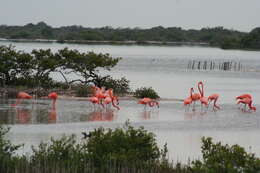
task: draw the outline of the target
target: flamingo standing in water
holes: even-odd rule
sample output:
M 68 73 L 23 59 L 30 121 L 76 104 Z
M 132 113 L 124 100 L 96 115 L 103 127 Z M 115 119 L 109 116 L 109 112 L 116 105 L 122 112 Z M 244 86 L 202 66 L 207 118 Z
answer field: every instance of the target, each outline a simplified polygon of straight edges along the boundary
M 113 89 L 109 89 L 108 92 L 109 96 L 111 99 L 112 106 L 118 109 L 119 111 L 120 109 L 119 105 L 118 107 L 119 104 L 118 97 L 113 95 Z
M 200 81 L 198 84 L 198 89 L 200 93 L 201 97 L 200 96 L 201 107 L 201 109 L 204 104 L 206 108 L 207 106 L 208 108 L 208 100 L 205 96 L 204 98 L 204 86 L 202 82 Z M 201 89 L 200 87 L 201 85 Z
M 104 87 L 100 88 L 95 86 L 91 87 L 94 89 L 94 96 L 98 98 L 98 104 L 100 104 L 104 109 L 103 101 L 102 100 L 106 98 L 105 90 Z
M 243 94 L 241 95 L 236 97 L 236 101 L 237 100 L 248 98 L 252 100 L 252 96 L 249 94 Z M 239 109 L 241 108 L 240 106 Z
M 159 103 L 153 99 L 145 97 L 145 98 L 142 99 L 138 101 L 138 104 L 142 104 L 145 105 L 145 109 L 148 104 L 151 108 L 152 107 L 155 106 L 156 104 L 159 109 Z
M 22 100 L 25 99 L 32 99 L 32 95 L 31 97 L 28 93 L 24 92 L 20 92 L 17 94 L 17 98 L 16 103 L 11 105 L 12 106 L 16 106 L 21 103 Z
M 213 103 L 213 110 L 216 111 L 216 109 L 220 109 L 220 108 L 216 103 L 219 97 L 219 94 L 213 94 L 209 96 L 208 99 L 210 105 L 211 101 L 215 101 Z
M 245 105 L 244 108 L 244 112 L 246 109 L 246 105 L 248 105 L 249 109 L 255 111 L 256 111 L 256 107 L 252 106 L 252 99 L 246 97 L 246 98 L 241 99 L 236 103 L 239 104 L 241 103 Z
M 192 94 L 193 88 L 191 88 L 190 91 L 190 96 L 188 98 L 184 99 L 184 107 L 185 105 L 187 109 L 187 105 L 188 107 L 189 105 L 188 109 L 189 108 L 191 104 L 192 102 Z M 186 109 L 184 110 L 186 111 Z
M 48 96 L 49 99 L 52 99 L 52 107 L 55 111 L 56 107 L 56 101 L 58 97 L 58 94 L 55 92 L 51 92 Z
M 194 93 L 194 89 L 192 87 L 192 95 L 191 96 L 193 104 L 193 111 L 195 111 L 195 102 L 200 100 L 201 96 L 199 93 Z

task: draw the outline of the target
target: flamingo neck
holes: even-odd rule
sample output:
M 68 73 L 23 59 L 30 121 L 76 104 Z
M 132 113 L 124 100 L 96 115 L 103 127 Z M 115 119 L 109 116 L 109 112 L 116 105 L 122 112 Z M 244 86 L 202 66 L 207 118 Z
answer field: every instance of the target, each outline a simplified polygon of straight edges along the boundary
M 198 89 L 202 97 L 204 96 L 204 86 L 203 86 L 203 83 L 200 83 L 198 84 Z M 200 86 L 202 86 L 200 87 Z M 202 88 L 201 88 L 202 87 Z
M 112 102 L 112 106 L 118 109 L 119 111 L 120 109 L 120 107 L 115 104 L 114 101 L 114 99 Z
M 193 88 L 191 88 L 190 91 L 190 97 L 192 97 Z
M 250 103 L 248 105 L 251 110 L 255 109 L 254 105 L 253 107 L 252 105 L 252 101 L 250 101 Z

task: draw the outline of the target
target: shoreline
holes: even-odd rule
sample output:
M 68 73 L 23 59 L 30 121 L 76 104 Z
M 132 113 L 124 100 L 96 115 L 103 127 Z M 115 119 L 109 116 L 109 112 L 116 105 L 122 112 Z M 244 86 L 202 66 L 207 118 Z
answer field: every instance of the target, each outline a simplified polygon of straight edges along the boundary
M 57 40 L 39 39 L 10 39 L 0 38 L 0 42 L 9 41 L 7 42 L 12 42 L 31 43 L 57 43 L 64 44 L 62 43 L 75 44 L 91 44 L 118 45 L 157 45 L 162 46 L 160 45 L 175 46 L 198 46 L 213 47 L 207 42 L 191 42 L 193 41 L 187 42 L 171 42 L 153 41 L 130 41 L 132 40 L 126 41 L 109 41 L 103 40 L 105 41 L 91 40 Z

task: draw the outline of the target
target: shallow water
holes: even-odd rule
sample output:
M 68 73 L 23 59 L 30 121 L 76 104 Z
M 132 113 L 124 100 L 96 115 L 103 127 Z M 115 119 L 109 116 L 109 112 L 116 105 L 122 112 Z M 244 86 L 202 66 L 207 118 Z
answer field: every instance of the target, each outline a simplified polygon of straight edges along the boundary
M 254 100 L 254 104 L 259 110 L 260 100 L 260 60 L 260 52 L 253 51 L 223 50 L 215 48 L 199 47 L 137 46 L 82 45 L 72 44 L 15 43 L 17 49 L 27 51 L 37 48 L 50 48 L 55 51 L 64 47 L 68 47 L 82 51 L 91 51 L 109 53 L 114 56 L 123 58 L 117 66 L 110 72 L 104 72 L 116 77 L 120 77 L 124 76 L 131 81 L 130 84 L 133 89 L 144 86 L 152 86 L 159 94 L 163 98 L 174 99 L 172 98 L 181 99 L 186 98 L 189 94 L 189 88 L 194 87 L 195 89 L 198 81 L 202 80 L 205 85 L 205 94 L 220 93 L 219 103 L 221 107 L 221 111 L 213 112 L 210 108 L 207 113 L 202 113 L 199 105 L 194 112 L 190 110 L 186 112 L 181 102 L 163 99 L 160 103 L 160 108 L 147 108 L 146 110 L 134 100 L 121 100 L 120 103 L 121 110 L 110 109 L 101 111 L 94 107 L 86 101 L 70 100 L 58 100 L 56 110 L 51 109 L 51 104 L 49 100 L 26 100 L 19 106 L 15 108 L 8 106 L 16 100 L 0 100 L 0 122 L 12 126 L 11 131 L 8 136 L 11 141 L 15 143 L 25 143 L 25 147 L 18 152 L 23 153 L 30 152 L 30 146 L 39 144 L 40 141 L 45 141 L 49 140 L 51 136 L 59 137 L 63 134 L 70 134 L 75 133 L 80 140 L 82 131 L 88 131 L 101 126 L 112 128 L 121 127 L 128 118 L 134 127 L 143 126 L 148 130 L 154 132 L 161 147 L 166 141 L 169 148 L 169 157 L 175 161 L 179 160 L 185 162 L 189 159 L 193 159 L 201 157 L 200 149 L 201 143 L 200 138 L 203 136 L 209 136 L 213 137 L 214 141 L 221 141 L 225 143 L 242 145 L 247 151 L 254 152 L 260 157 L 260 115 L 258 109 L 255 113 L 242 112 L 235 103 L 235 96 L 245 93 L 252 93 Z M 220 70 L 208 71 L 203 70 L 199 71 L 187 70 L 188 61 L 195 59 L 203 60 L 209 59 L 217 62 L 227 60 L 235 60 L 242 63 L 245 69 L 244 71 L 218 71 Z M 57 74 L 52 74 L 55 79 L 61 80 L 61 77 Z M 0 44 L 8 45 L 11 42 L 0 42 Z M 74 78 L 73 74 L 70 78 Z

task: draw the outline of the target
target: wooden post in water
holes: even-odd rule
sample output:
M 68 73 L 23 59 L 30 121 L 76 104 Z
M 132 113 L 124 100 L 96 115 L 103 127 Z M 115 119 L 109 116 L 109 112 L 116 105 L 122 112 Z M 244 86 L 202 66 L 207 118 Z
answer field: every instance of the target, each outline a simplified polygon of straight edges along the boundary
M 204 61 L 203 68 L 205 71 L 207 68 L 207 61 Z
M 187 69 L 190 69 L 191 65 L 191 61 L 189 60 L 188 64 Z
M 192 70 L 194 70 L 195 60 L 193 60 L 192 66 Z
M 200 70 L 200 60 L 198 63 L 198 70 Z

